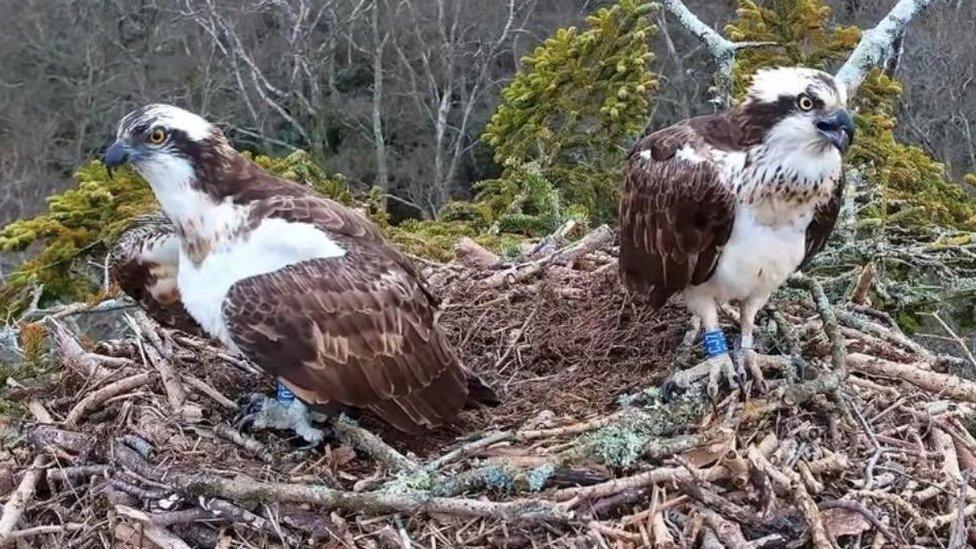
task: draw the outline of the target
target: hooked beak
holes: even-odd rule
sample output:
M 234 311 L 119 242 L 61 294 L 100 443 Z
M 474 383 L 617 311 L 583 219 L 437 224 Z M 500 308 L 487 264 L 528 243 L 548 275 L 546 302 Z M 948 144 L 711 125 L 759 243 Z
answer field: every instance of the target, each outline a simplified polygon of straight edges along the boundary
M 855 129 L 853 121 L 849 113 L 844 109 L 838 109 L 837 111 L 816 120 L 815 125 L 822 136 L 842 153 L 846 151 L 852 142 L 854 137 Z
M 106 167 L 109 177 L 112 178 L 114 169 L 115 168 L 129 161 L 130 151 L 128 147 L 124 144 L 122 142 L 116 141 L 105 151 L 103 158 L 103 162 Z

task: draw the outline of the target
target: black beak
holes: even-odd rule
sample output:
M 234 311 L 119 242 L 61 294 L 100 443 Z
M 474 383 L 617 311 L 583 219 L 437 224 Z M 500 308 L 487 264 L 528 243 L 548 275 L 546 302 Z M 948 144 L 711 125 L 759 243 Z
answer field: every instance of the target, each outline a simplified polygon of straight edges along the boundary
M 849 113 L 844 109 L 840 109 L 817 120 L 815 124 L 819 132 L 843 154 L 853 141 L 855 130 L 853 121 Z
M 129 150 L 123 143 L 116 141 L 105 152 L 103 158 L 103 162 L 106 167 L 109 177 L 112 178 L 114 168 L 125 163 L 129 160 Z

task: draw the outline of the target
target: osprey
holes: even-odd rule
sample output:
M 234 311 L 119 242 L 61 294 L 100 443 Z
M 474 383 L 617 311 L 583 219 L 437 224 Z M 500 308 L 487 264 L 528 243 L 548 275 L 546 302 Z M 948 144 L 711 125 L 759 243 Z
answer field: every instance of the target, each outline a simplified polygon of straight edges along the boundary
M 127 162 L 148 181 L 166 216 L 173 222 L 178 240 L 176 287 L 184 308 L 205 332 L 279 378 L 278 399 L 256 395 L 244 421 L 256 427 L 291 428 L 310 443 L 319 443 L 324 433 L 311 426 L 309 410 L 366 409 L 400 431 L 413 432 L 445 424 L 472 401 L 492 402 L 494 395 L 477 377 L 465 369 L 435 321 L 437 304 L 409 259 L 386 242 L 379 229 L 362 215 L 299 184 L 272 175 L 233 149 L 218 128 L 193 113 L 168 105 L 147 105 L 122 118 L 115 143 L 105 152 L 104 163 L 110 169 Z
M 742 104 L 726 112 L 689 119 L 646 135 L 631 148 L 619 206 L 621 226 L 619 272 L 625 287 L 648 296 L 653 306 L 660 306 L 672 295 L 680 292 L 688 309 L 703 321 L 705 351 L 711 362 L 709 393 L 715 395 L 719 378 L 724 372 L 731 382 L 735 375 L 727 344 L 717 320 L 720 303 L 736 300 L 740 309 L 740 354 L 754 372 L 753 342 L 754 319 L 771 295 L 793 272 L 823 248 L 840 209 L 844 184 L 842 157 L 854 136 L 854 125 L 846 108 L 846 88 L 827 73 L 805 68 L 776 68 L 757 72 Z
M 131 297 L 158 323 L 196 335 L 204 335 L 202 329 L 184 308 L 177 285 L 177 279 L 180 244 L 174 226 L 165 216 L 159 212 L 138 217 L 122 235 L 110 251 L 108 269 L 110 279 L 117 284 L 122 291 Z

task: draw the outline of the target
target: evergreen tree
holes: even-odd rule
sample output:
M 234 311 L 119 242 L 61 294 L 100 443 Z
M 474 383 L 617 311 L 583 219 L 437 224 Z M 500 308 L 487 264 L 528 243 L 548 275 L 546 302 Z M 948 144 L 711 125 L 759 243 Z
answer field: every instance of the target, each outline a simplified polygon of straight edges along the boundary
M 524 59 L 524 68 L 502 92 L 502 102 L 486 129 L 484 140 L 494 148 L 495 158 L 505 168 L 501 180 L 482 184 L 480 197 L 487 200 L 492 193 L 503 194 L 514 186 L 528 188 L 536 183 L 510 180 L 527 174 L 548 181 L 558 192 L 564 204 L 579 206 L 597 221 L 611 220 L 615 211 L 615 191 L 619 181 L 619 171 L 627 142 L 644 128 L 649 113 L 650 95 L 657 83 L 650 67 L 653 57 L 649 43 L 656 30 L 647 18 L 651 5 L 637 0 L 622 0 L 611 7 L 602 9 L 587 18 L 585 31 L 572 28 L 561 29 Z M 527 171 L 520 167 L 534 161 L 539 169 Z

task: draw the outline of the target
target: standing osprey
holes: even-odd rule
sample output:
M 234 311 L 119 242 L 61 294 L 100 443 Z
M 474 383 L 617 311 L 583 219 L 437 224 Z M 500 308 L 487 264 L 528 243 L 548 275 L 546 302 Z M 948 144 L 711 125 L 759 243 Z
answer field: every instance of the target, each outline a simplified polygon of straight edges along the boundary
M 202 329 L 184 308 L 177 285 L 177 279 L 180 244 L 173 224 L 159 212 L 138 217 L 121 236 L 110 252 L 108 268 L 110 279 L 118 285 L 122 291 L 131 297 L 156 321 L 162 325 L 178 329 L 194 335 L 203 335 Z
M 472 400 L 489 401 L 495 397 L 479 379 L 464 369 L 442 331 L 435 324 L 436 302 L 407 258 L 386 242 L 376 226 L 359 214 L 296 183 L 275 177 L 232 149 L 220 130 L 196 114 L 168 105 L 148 105 L 122 118 L 115 143 L 105 152 L 105 165 L 110 168 L 128 162 L 148 181 L 165 213 L 174 223 L 179 240 L 177 287 L 184 307 L 207 333 L 280 379 L 278 399 L 258 398 L 249 420 L 256 427 L 292 428 L 312 444 L 321 440 L 322 432 L 311 427 L 304 403 L 320 409 L 343 407 L 367 409 L 398 430 L 413 432 L 447 423 Z
M 718 307 L 726 300 L 740 303 L 741 348 L 746 361 L 752 361 L 754 317 L 777 288 L 803 263 L 822 249 L 839 213 L 844 184 L 842 158 L 854 135 L 853 121 L 846 109 L 846 89 L 829 74 L 807 68 L 777 68 L 757 72 L 743 104 L 727 112 L 689 119 L 641 138 L 631 150 L 620 202 L 621 233 L 619 270 L 623 282 L 630 290 L 647 294 L 655 307 L 680 291 L 689 310 L 703 321 L 705 352 L 713 360 L 708 391 L 714 396 L 720 372 L 731 378 L 735 374 L 723 333 L 718 326 Z

